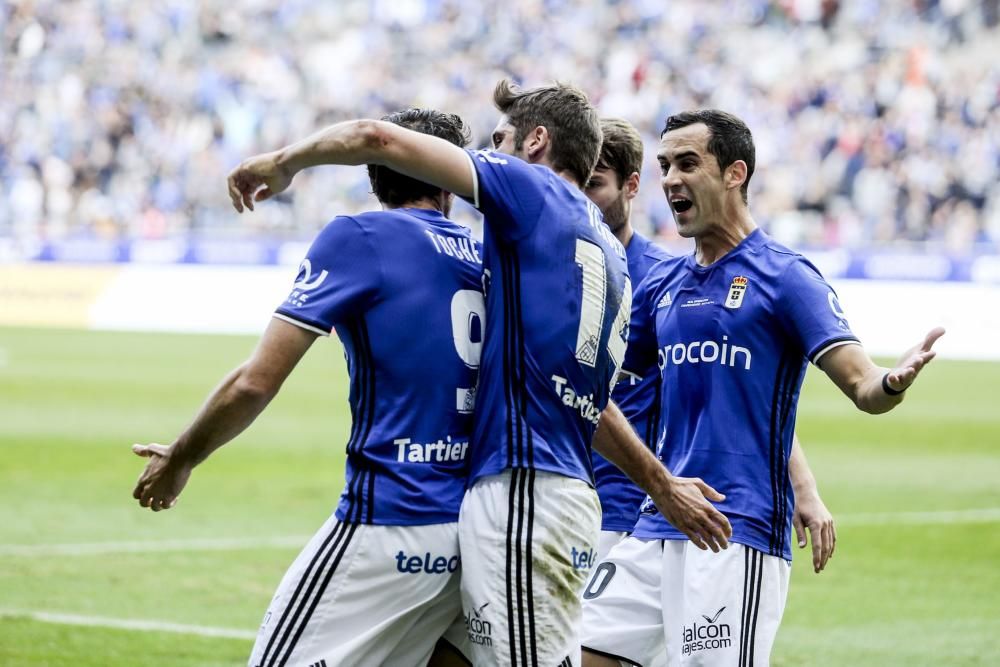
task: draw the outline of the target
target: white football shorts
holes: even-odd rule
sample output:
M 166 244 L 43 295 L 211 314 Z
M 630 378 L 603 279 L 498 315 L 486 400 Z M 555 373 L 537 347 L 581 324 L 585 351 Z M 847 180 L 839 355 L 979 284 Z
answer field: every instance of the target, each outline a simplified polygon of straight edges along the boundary
M 585 482 L 565 476 L 528 469 L 514 469 L 478 480 L 466 493 L 460 513 L 459 536 L 463 556 L 462 599 L 474 663 L 477 667 L 580 666 L 581 591 L 595 560 L 595 548 L 600 527 L 600 505 L 596 492 Z
M 586 650 L 621 661 L 624 665 L 684 667 L 766 667 L 784 609 L 790 573 L 790 562 L 732 542 L 727 549 L 717 553 L 698 549 L 688 540 L 664 540 L 627 537 L 612 548 L 606 559 L 596 566 L 583 594 L 583 645 Z
M 248 664 L 252 667 L 318 667 L 394 665 L 400 667 L 412 667 L 426 664 L 438 640 L 456 622 L 462 623 L 460 593 L 461 561 L 458 550 L 457 523 L 417 526 L 389 526 L 346 523 L 331 517 L 302 551 L 285 574 L 263 620 Z M 468 646 L 456 647 L 468 656 Z
M 599 536 L 597 549 L 595 555 L 595 564 L 603 561 L 612 547 L 626 537 L 628 533 L 624 531 L 611 531 L 601 530 Z

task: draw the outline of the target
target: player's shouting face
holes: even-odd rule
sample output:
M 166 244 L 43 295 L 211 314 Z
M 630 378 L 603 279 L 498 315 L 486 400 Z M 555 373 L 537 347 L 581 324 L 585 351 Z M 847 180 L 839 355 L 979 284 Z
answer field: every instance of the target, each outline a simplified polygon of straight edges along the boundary
M 657 155 L 661 170 L 661 184 L 676 221 L 679 234 L 684 237 L 695 238 L 704 236 L 724 220 L 727 206 L 736 206 L 742 203 L 739 190 L 746 178 L 746 165 L 738 160 L 722 171 L 716 158 L 709 150 L 710 130 L 704 123 L 696 123 L 666 132 L 662 137 L 659 151 Z

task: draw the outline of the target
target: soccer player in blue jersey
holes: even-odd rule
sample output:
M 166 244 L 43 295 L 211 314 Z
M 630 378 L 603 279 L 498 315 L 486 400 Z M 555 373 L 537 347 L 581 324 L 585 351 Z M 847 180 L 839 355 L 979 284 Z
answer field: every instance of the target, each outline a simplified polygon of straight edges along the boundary
M 652 266 L 671 257 L 668 253 L 634 229 L 631 222 L 632 202 L 639 190 L 643 153 L 642 137 L 627 120 L 605 117 L 601 122 L 603 140 L 600 157 L 584 193 L 601 209 L 605 223 L 625 248 L 634 296 L 629 342 L 621 374 L 611 397 L 643 440 L 652 447 L 658 440 L 660 411 L 662 396 L 655 337 L 646 317 L 643 293 L 649 283 L 644 279 Z M 601 562 L 611 546 L 633 530 L 645 493 L 617 468 L 594 450 L 593 463 L 595 484 L 602 506 L 601 534 L 595 560 Z M 814 478 L 801 452 L 798 440 L 794 438 L 790 471 L 795 492 L 793 520 L 800 548 L 805 548 L 807 534 L 812 538 L 814 570 L 820 572 L 833 552 L 835 540 L 833 519 L 819 495 Z
M 172 507 L 195 466 L 246 428 L 260 414 L 316 338 L 335 330 L 344 346 L 350 377 L 350 400 L 353 422 L 347 449 L 346 484 L 336 511 L 288 569 L 265 615 L 249 664 L 264 667 L 287 665 L 395 665 L 403 667 L 426 664 L 438 639 L 451 626 L 459 631 L 454 642 L 465 642 L 461 613 L 460 570 L 457 519 L 467 477 L 473 394 L 482 343 L 484 307 L 480 286 L 483 250 L 466 229 L 446 219 L 453 197 L 439 188 L 376 165 L 369 165 L 370 181 L 384 210 L 333 219 L 314 240 L 287 300 L 279 306 L 252 357 L 224 379 L 190 426 L 169 446 L 134 446 L 136 454 L 151 458 L 133 493 L 143 506 L 156 511 Z M 438 138 L 459 150 L 469 139 L 460 117 L 429 110 L 413 109 L 387 116 L 386 123 Z
M 754 222 L 747 205 L 747 186 L 754 169 L 754 146 L 749 128 L 732 114 L 707 109 L 668 117 L 658 153 L 664 189 L 681 235 L 696 239 L 695 253 L 663 262 L 650 270 L 643 307 L 653 320 L 664 387 L 662 415 L 666 440 L 658 449 L 665 465 L 677 474 L 698 475 L 727 496 L 718 505 L 733 527 L 731 547 L 719 553 L 699 551 L 652 506 L 645 507 L 633 534 L 615 545 L 587 588 L 584 639 L 588 665 L 647 664 L 665 643 L 668 665 L 767 665 L 785 603 L 790 569 L 789 535 L 794 498 L 789 471 L 797 398 L 808 361 L 818 365 L 862 411 L 882 414 L 898 405 L 924 365 L 934 358 L 933 344 L 944 332 L 934 328 L 891 369 L 877 367 L 855 338 L 834 292 L 808 260 L 771 240 Z
M 470 201 L 484 213 L 484 284 L 487 313 L 471 453 L 470 487 L 462 504 L 459 533 L 463 557 L 462 592 L 476 665 L 579 664 L 580 591 L 592 563 L 599 529 L 599 503 L 591 486 L 590 441 L 648 491 L 657 506 L 699 546 L 717 550 L 726 545 L 730 525 L 705 498 L 722 499 L 701 480 L 673 477 L 646 448 L 608 397 L 625 352 L 630 298 L 624 250 L 602 222 L 599 211 L 581 192 L 596 162 L 601 140 L 596 112 L 579 89 L 560 84 L 525 91 L 504 80 L 495 89 L 494 102 L 503 115 L 493 134 L 494 151 L 461 151 L 450 144 L 388 124 L 362 120 L 336 124 L 290 147 L 247 160 L 230 175 L 230 196 L 239 208 L 281 192 L 300 169 L 317 164 L 377 163 L 437 185 Z

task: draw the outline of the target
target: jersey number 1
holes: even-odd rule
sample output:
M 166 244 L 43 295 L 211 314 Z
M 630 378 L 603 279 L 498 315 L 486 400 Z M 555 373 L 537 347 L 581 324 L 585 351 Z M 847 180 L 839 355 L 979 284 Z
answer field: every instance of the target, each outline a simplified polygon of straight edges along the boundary
M 577 239 L 576 245 L 575 260 L 582 270 L 582 295 L 580 321 L 576 345 L 576 358 L 582 364 L 592 367 L 597 366 L 598 348 L 605 318 L 607 291 L 607 278 L 604 252 L 598 245 L 583 239 Z M 613 365 L 612 385 L 622 365 L 627 344 L 628 324 L 631 312 L 631 288 L 626 276 L 625 290 L 608 339 L 607 349 Z

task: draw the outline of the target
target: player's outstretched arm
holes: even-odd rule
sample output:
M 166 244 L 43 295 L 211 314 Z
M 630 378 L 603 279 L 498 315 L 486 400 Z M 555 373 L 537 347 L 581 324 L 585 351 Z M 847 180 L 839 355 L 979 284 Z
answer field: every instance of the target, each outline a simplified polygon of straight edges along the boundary
M 250 425 L 277 393 L 284 381 L 315 339 L 316 334 L 278 319 L 272 319 L 251 358 L 228 375 L 209 397 L 192 423 L 169 447 L 157 444 L 133 445 L 134 454 L 150 459 L 135 485 L 133 496 L 144 507 L 157 511 L 171 508 L 186 484 L 193 468 L 204 460 L 214 451 L 238 435 Z
M 382 165 L 460 196 L 474 195 L 475 177 L 470 158 L 464 150 L 443 139 L 407 129 L 386 121 L 354 120 L 334 124 L 300 141 L 276 151 L 251 157 L 240 164 L 228 175 L 228 189 L 234 208 L 242 214 L 244 207 L 253 210 L 255 201 L 263 201 L 285 190 L 299 171 L 314 166 L 326 164 L 354 165 L 371 164 Z
M 805 548 L 807 544 L 807 531 L 812 543 L 812 562 L 816 573 L 821 572 L 833 554 L 836 542 L 836 533 L 833 517 L 824 504 L 819 494 L 815 478 L 809 466 L 796 434 L 794 434 L 789 466 L 789 471 L 795 495 L 795 506 L 793 514 L 793 521 L 799 548 Z
M 647 492 L 665 518 L 692 541 L 700 549 L 710 548 L 715 552 L 725 548 L 732 532 L 728 519 L 707 501 L 723 501 L 725 497 L 700 479 L 674 477 L 641 440 L 614 402 L 610 402 L 602 414 L 593 443 L 595 449 L 624 472 L 641 488 Z
M 932 346 L 946 332 L 942 327 L 931 329 L 922 341 L 902 355 L 895 368 L 887 369 L 876 365 L 860 345 L 843 345 L 828 352 L 819 360 L 819 366 L 855 404 L 860 409 L 873 415 L 889 411 L 902 402 L 906 390 L 913 384 L 921 370 L 937 355 Z

